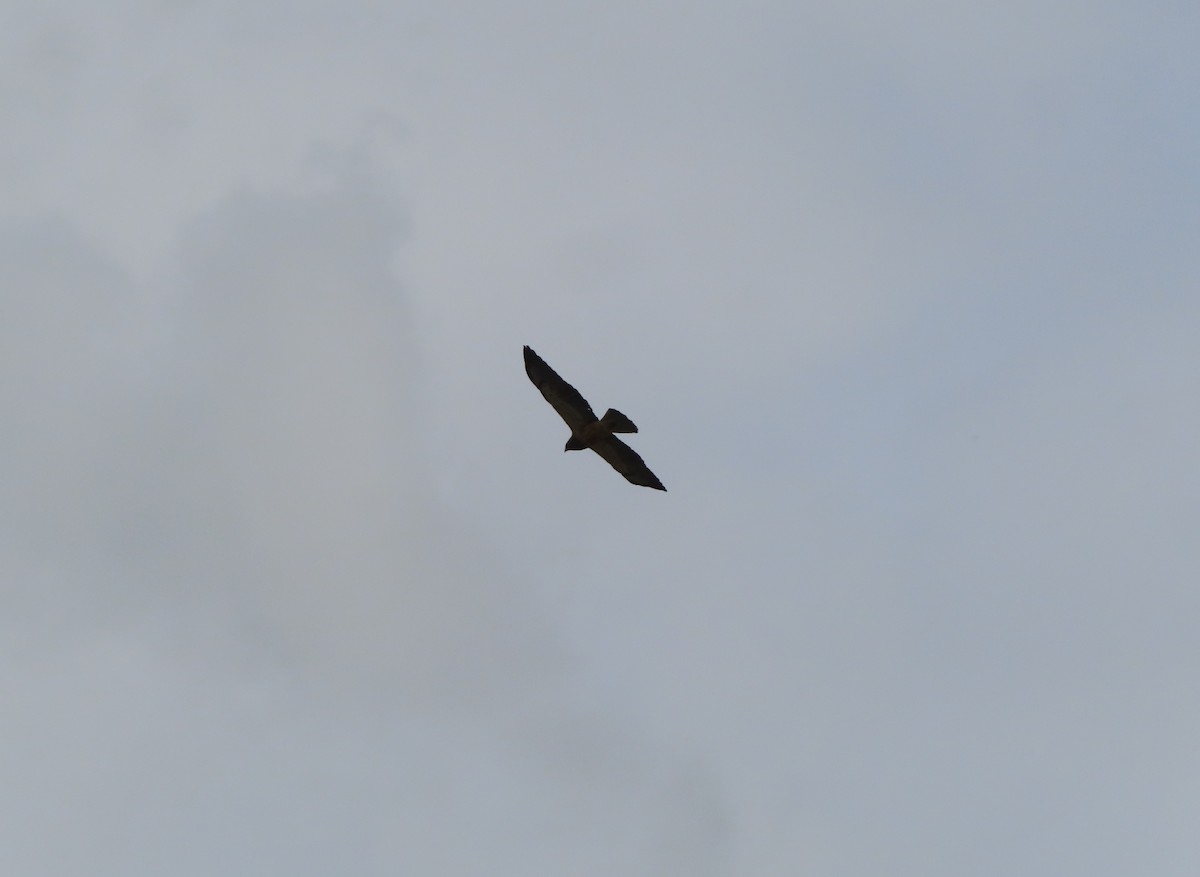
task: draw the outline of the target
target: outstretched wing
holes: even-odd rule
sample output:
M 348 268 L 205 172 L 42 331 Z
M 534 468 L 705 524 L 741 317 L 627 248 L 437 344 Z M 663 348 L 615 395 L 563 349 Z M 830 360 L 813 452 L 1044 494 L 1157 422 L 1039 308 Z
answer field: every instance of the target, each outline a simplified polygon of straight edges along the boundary
M 527 374 L 532 382 L 572 430 L 576 433 L 581 427 L 598 420 L 588 403 L 577 390 L 564 380 L 528 346 L 524 346 L 524 358 Z
M 666 489 L 641 458 L 633 449 L 615 436 L 609 434 L 590 445 L 592 449 L 630 482 L 634 484 L 665 491 Z

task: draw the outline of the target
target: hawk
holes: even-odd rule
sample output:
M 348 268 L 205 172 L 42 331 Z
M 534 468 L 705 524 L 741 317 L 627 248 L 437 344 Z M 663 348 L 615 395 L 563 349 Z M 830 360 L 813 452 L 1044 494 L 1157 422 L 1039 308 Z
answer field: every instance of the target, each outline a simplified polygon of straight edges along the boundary
M 571 429 L 571 435 L 563 451 L 590 448 L 633 484 L 665 491 L 666 489 L 635 451 L 614 435 L 614 433 L 635 433 L 639 430 L 630 419 L 615 409 L 608 409 L 602 418 L 597 418 L 589 404 L 578 391 L 563 379 L 529 347 L 524 346 L 524 358 L 526 371 L 531 381 Z

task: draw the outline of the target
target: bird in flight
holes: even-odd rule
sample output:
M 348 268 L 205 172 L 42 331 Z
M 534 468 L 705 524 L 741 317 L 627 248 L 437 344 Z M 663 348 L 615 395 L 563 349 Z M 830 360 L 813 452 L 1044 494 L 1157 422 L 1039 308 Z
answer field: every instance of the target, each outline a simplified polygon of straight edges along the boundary
M 524 346 L 524 358 L 526 371 L 531 381 L 571 429 L 571 435 L 565 446 L 564 451 L 591 448 L 631 483 L 665 491 L 666 489 L 635 451 L 614 435 L 614 433 L 635 433 L 639 430 L 630 419 L 615 409 L 608 409 L 602 418 L 597 418 L 589 404 L 576 389 L 564 380 L 528 346 Z

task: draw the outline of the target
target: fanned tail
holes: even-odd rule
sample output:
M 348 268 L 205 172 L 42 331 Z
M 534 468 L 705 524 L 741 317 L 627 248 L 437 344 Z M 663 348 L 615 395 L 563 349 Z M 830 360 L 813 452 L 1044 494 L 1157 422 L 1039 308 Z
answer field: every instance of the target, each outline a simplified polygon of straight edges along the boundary
M 638 430 L 635 424 L 624 414 L 614 409 L 609 408 L 601 419 L 601 424 L 609 431 L 613 433 L 637 433 Z

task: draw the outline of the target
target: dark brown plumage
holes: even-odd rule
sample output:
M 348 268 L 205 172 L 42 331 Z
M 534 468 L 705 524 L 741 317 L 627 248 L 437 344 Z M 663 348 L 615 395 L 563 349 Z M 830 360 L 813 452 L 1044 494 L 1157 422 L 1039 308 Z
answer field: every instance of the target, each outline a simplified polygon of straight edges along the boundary
M 631 483 L 665 491 L 666 489 L 635 451 L 612 433 L 637 433 L 637 428 L 629 418 L 614 409 L 608 409 L 602 418 L 597 418 L 589 404 L 576 389 L 564 380 L 528 346 L 524 346 L 524 357 L 526 372 L 533 383 L 570 428 L 572 432 L 564 450 L 592 449 Z

